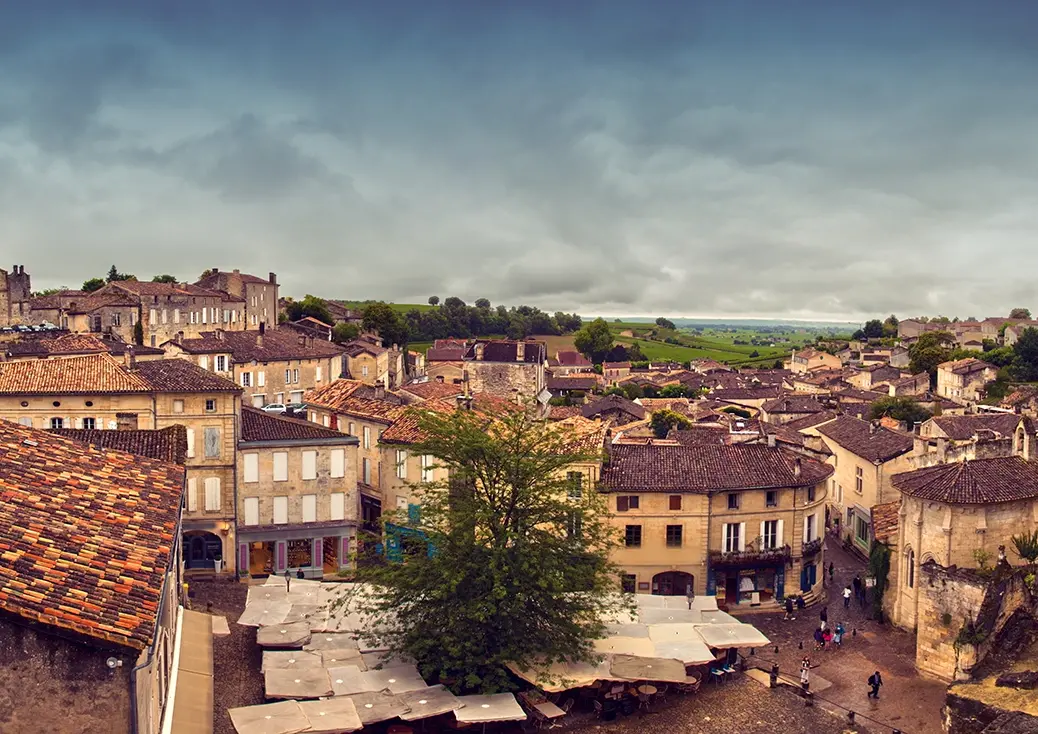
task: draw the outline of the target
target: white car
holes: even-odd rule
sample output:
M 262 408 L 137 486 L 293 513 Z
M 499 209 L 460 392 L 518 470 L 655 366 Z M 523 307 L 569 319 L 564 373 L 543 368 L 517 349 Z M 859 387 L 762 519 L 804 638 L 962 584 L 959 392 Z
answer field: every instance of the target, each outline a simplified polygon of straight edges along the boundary
M 262 407 L 262 411 L 280 414 L 285 412 L 286 408 L 285 404 L 274 403 L 268 404 Z

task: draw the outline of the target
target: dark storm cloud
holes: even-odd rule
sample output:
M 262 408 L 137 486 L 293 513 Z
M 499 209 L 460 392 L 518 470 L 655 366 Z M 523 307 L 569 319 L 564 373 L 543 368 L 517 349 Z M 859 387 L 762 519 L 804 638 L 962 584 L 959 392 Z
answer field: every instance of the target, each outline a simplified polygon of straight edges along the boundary
M 965 2 L 838 4 L 818 2 L 630 5 L 593 2 L 494 4 L 465 0 L 453 3 L 99 2 L 89 6 L 53 1 L 0 10 L 0 240 L 41 286 L 76 283 L 113 262 L 142 275 L 171 271 L 186 279 L 211 266 L 277 271 L 289 293 L 423 302 L 432 293 L 600 313 L 757 314 L 846 317 L 888 312 L 983 315 L 1030 303 L 1038 193 L 1036 12 L 1024 4 L 986 8 Z

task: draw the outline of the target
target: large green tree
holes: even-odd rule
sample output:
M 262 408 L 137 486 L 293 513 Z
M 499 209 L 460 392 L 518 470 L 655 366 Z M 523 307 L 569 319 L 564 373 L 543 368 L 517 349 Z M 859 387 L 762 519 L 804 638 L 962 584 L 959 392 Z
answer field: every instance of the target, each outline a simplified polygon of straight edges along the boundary
M 910 368 L 913 373 L 926 372 L 933 377 L 936 373 L 937 366 L 943 362 L 947 361 L 952 353 L 952 347 L 956 341 L 951 333 L 944 331 L 930 331 L 922 334 L 915 343 L 909 347 Z
M 294 321 L 307 317 L 315 318 L 327 324 L 333 324 L 334 320 L 329 312 L 326 301 L 321 298 L 308 294 L 300 301 L 290 301 L 285 309 L 289 320 Z
M 152 278 L 152 282 L 159 283 L 175 284 L 178 282 L 175 276 L 168 274 L 159 274 L 161 275 L 156 275 Z
M 1028 328 L 1023 330 L 1013 347 L 1014 357 L 1012 368 L 1013 375 L 1016 379 L 1029 382 L 1038 380 L 1038 329 Z
M 566 475 L 574 463 L 591 457 L 574 452 L 572 435 L 520 409 L 503 411 L 492 419 L 477 410 L 460 410 L 445 414 L 417 409 L 414 415 L 423 439 L 410 451 L 433 457 L 436 466 L 448 469 L 449 480 L 412 485 L 417 505 L 404 519 L 390 515 L 388 520 L 423 534 L 425 543 L 408 543 L 403 562 L 359 564 L 358 579 L 374 591 L 355 603 L 372 621 L 371 634 L 391 651 L 414 658 L 426 680 L 445 682 L 455 692 L 498 692 L 515 687 L 507 666 L 594 659 L 593 641 L 604 634 L 602 615 L 621 606 L 619 571 L 607 558 L 616 541 L 600 493 Z
M 86 292 L 93 292 L 103 287 L 107 282 L 102 278 L 92 278 L 85 281 L 82 285 L 82 290 Z
M 376 302 L 368 305 L 363 312 L 363 328 L 368 331 L 376 331 L 379 335 L 384 346 L 400 345 L 402 348 L 408 341 L 408 323 L 399 313 L 388 304 L 383 302 Z
M 862 329 L 866 338 L 871 339 L 881 338 L 884 332 L 883 323 L 878 319 L 873 319 L 866 322 Z
M 931 417 L 931 413 L 909 397 L 898 396 L 882 398 L 873 402 L 870 408 L 870 418 L 877 419 L 888 417 L 898 421 L 907 422 L 910 426 L 915 423 L 924 421 Z
M 594 363 L 601 363 L 613 347 L 613 335 L 607 322 L 600 317 L 580 329 L 574 337 L 574 344 L 578 351 Z
M 1031 313 L 1029 309 L 1025 308 L 1013 308 L 1010 313 L 1009 316 L 1010 319 L 1014 319 L 1027 320 L 1031 318 Z
M 674 411 L 667 409 L 663 409 L 653 412 L 650 424 L 654 434 L 658 438 L 665 438 L 671 429 L 676 427 L 680 429 L 692 427 L 693 422 L 687 417 Z

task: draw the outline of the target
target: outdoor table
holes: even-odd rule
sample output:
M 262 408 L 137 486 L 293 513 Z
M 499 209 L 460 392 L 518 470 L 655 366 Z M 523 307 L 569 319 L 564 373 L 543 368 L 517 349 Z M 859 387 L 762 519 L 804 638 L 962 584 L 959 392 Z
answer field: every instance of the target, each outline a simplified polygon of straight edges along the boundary
M 725 678 L 725 674 L 722 670 L 713 669 L 710 671 L 716 685 L 719 682 Z
M 642 694 L 651 696 L 657 694 L 657 688 L 649 684 L 645 684 L 638 687 L 637 691 Z
M 554 722 L 551 720 L 566 716 L 566 712 L 555 704 L 549 701 L 545 701 L 531 706 L 537 717 L 549 723 L 549 728 L 555 728 L 561 724 Z

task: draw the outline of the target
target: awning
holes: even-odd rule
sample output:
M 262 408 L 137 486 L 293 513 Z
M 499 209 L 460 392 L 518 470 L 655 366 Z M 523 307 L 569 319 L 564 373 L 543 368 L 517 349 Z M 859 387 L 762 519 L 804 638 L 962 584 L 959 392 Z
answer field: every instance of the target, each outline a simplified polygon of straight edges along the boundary
M 164 726 L 163 731 L 172 734 L 213 734 L 213 652 L 212 617 L 207 614 L 181 609 L 174 671 L 171 676 L 172 714 L 164 719 L 164 724 L 169 721 L 169 727 Z
M 511 693 L 502 693 L 489 695 L 477 695 L 458 697 L 458 701 L 463 707 L 454 711 L 455 719 L 461 723 L 484 723 L 508 721 L 523 721 L 527 720 L 527 715 Z

